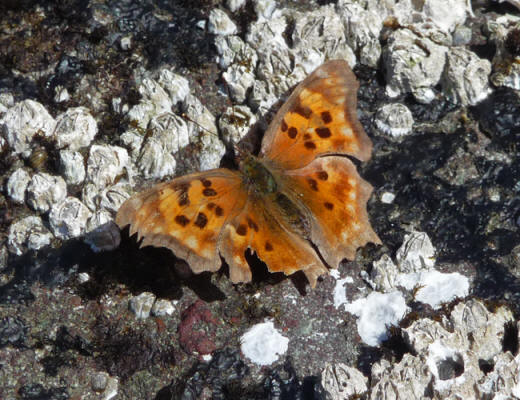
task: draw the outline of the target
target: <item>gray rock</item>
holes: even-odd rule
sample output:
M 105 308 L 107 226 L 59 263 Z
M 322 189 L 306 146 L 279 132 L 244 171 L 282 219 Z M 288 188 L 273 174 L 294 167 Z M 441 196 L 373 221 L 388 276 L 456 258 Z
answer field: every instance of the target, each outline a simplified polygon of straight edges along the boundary
M 520 18 L 514 15 L 507 14 L 498 18 L 491 18 L 487 21 L 486 28 L 491 41 L 496 45 L 496 53 L 492 60 L 493 68 L 493 73 L 491 76 L 491 82 L 498 87 L 502 86 L 509 87 L 516 90 L 520 90 L 520 65 L 516 54 L 511 54 L 505 44 L 512 27 L 520 27 Z
M 108 211 L 101 210 L 92 215 L 87 222 L 85 241 L 91 248 L 94 252 L 109 251 L 118 247 L 121 239 L 120 234 L 120 230 L 113 220 L 111 215 Z
M 506 307 L 500 307 L 492 313 L 479 301 L 472 300 L 456 305 L 448 318 L 444 318 L 439 321 L 424 319 L 414 321 L 409 327 L 402 330 L 404 339 L 413 351 L 404 355 L 402 360 L 397 364 L 382 360 L 372 366 L 371 383 L 371 399 L 422 398 L 427 390 L 432 391 L 433 399 L 484 398 L 483 394 L 495 388 L 492 394 L 506 396 L 515 390 L 516 381 L 507 374 L 501 384 L 496 386 L 498 372 L 503 372 L 503 365 L 509 365 L 514 371 L 517 367 L 510 353 L 503 353 L 504 327 L 515 320 L 512 314 Z M 479 368 L 479 361 L 497 359 L 504 360 L 504 364 L 495 364 L 494 371 L 486 374 Z
M 277 2 L 274 0 L 253 0 L 254 8 L 256 14 L 259 20 L 271 19 L 276 10 Z
M 460 26 L 464 24 L 468 16 L 473 16 L 471 4 L 468 0 L 425 0 L 422 10 L 426 20 L 432 21 L 434 23 L 446 32 L 453 32 L 457 26 Z
M 138 87 L 138 91 L 141 96 L 141 101 L 130 109 L 126 117 L 129 121 L 135 123 L 142 129 L 146 129 L 149 122 L 153 117 L 167 112 L 171 112 L 172 108 L 172 103 L 168 94 L 157 81 L 149 78 L 144 78 L 142 82 Z
M 239 36 L 229 35 L 231 36 L 219 36 L 215 37 L 215 45 L 219 56 L 217 61 L 218 61 L 220 68 L 224 70 L 228 68 L 231 64 L 236 63 L 246 66 L 252 71 L 254 71 L 258 58 L 256 53 L 249 44 L 245 43 Z
M 0 272 L 4 271 L 7 266 L 8 256 L 8 251 L 7 246 L 3 245 L 1 246 L 0 247 Z
M 491 72 L 491 64 L 488 60 L 480 59 L 477 55 L 470 51 L 460 47 L 452 47 L 447 53 L 446 66 L 441 79 L 441 84 L 447 99 L 456 104 L 459 103 L 465 106 L 470 105 L 474 105 L 483 100 L 492 92 L 489 83 L 489 76 Z
M 65 150 L 60 150 L 60 171 L 65 180 L 67 184 L 72 185 L 77 185 L 82 183 L 85 179 L 86 174 L 85 169 L 85 164 L 83 156 L 79 152 L 75 151 Z
M 6 188 L 7 194 L 12 201 L 18 204 L 23 204 L 25 201 L 25 195 L 27 187 L 31 179 L 30 175 L 26 170 L 22 168 L 17 168 L 10 176 L 7 182 Z
M 227 108 L 220 117 L 218 123 L 222 137 L 225 143 L 231 145 L 237 144 L 247 135 L 251 128 L 257 121 L 256 117 L 247 106 L 243 106 L 239 105 L 239 106 Z
M 179 102 L 184 101 L 186 97 L 190 92 L 189 83 L 187 79 L 175 73 L 168 69 L 162 69 L 159 74 L 157 81 L 162 88 L 166 91 L 170 98 L 171 103 L 174 105 Z
M 5 93 L 0 93 L 0 115 L 5 114 L 8 110 L 9 108 L 13 107 L 15 103 L 14 101 L 14 97 L 11 93 L 7 92 L 3 92 Z
M 208 22 L 208 32 L 212 34 L 219 35 L 232 35 L 237 33 L 237 26 L 229 17 L 225 12 L 219 9 L 211 9 Z
M 49 224 L 54 235 L 60 239 L 67 240 L 81 236 L 85 231 L 88 220 L 91 214 L 90 210 L 77 198 L 69 196 L 62 201 L 52 206 L 49 216 Z
M 168 315 L 172 315 L 175 310 L 175 308 L 172 303 L 171 301 L 163 299 L 159 299 L 157 300 L 156 300 L 153 306 L 151 311 L 152 315 L 159 317 Z
M 131 160 L 135 163 L 139 156 L 144 139 L 144 135 L 135 129 L 130 129 L 121 134 L 120 139 L 121 142 L 124 146 L 129 152 Z
M 57 85 L 54 89 L 54 94 L 53 101 L 57 103 L 61 103 L 69 100 L 70 99 L 70 95 L 67 89 L 61 85 Z
M 164 113 L 152 119 L 148 127 L 148 134 L 142 146 L 140 154 L 137 160 L 137 167 L 143 176 L 148 179 L 152 178 L 157 179 L 171 176 L 175 173 L 177 162 L 177 156 L 179 151 L 189 145 L 190 142 L 188 125 L 184 119 L 172 113 Z M 215 128 L 212 132 L 216 132 Z
M 246 4 L 246 0 L 226 0 L 226 6 L 231 12 L 235 12 Z
M 391 363 L 384 359 L 373 365 L 371 375 L 371 382 L 370 399 L 374 400 L 423 399 L 425 391 L 432 378 L 432 374 L 426 367 L 423 360 L 406 352 L 399 363 Z
M 375 286 L 378 291 L 381 291 L 386 293 L 395 290 L 396 282 L 397 277 L 399 272 L 397 267 L 392 260 L 389 255 L 383 254 L 381 258 L 373 262 L 373 267 L 370 274 L 370 277 Z
M 129 309 L 135 314 L 137 319 L 145 319 L 149 317 L 151 310 L 156 298 L 154 294 L 149 292 L 144 292 L 139 295 L 132 297 L 129 301 Z
M 34 216 L 28 216 L 11 224 L 8 231 L 7 244 L 8 250 L 15 255 L 21 255 L 28 250 L 37 250 L 50 244 L 53 237 L 49 230 L 44 226 L 40 217 Z
M 91 383 L 92 389 L 97 392 L 99 392 L 104 391 L 107 385 L 109 376 L 106 372 L 98 372 L 100 373 L 96 373 L 92 376 Z
M 222 158 L 225 153 L 225 146 L 216 134 L 217 130 L 215 117 L 209 111 L 195 96 L 188 95 L 183 106 L 185 113 L 192 122 L 187 122 L 190 145 L 192 146 L 191 151 L 187 151 L 186 157 L 183 153 L 182 160 L 177 160 L 178 163 L 183 160 L 182 171 L 200 171 L 212 169 L 218 167 Z M 189 154 L 193 153 L 193 149 L 196 149 L 200 152 L 196 158 Z
M 402 245 L 398 250 L 396 255 L 398 268 L 402 272 L 416 272 L 421 270 L 434 268 L 435 260 L 435 249 L 426 233 L 413 231 L 409 234 L 405 235 L 404 241 Z
M 89 145 L 96 135 L 98 130 L 96 121 L 90 114 L 86 108 L 82 107 L 68 108 L 67 111 L 59 115 L 56 120 L 56 125 L 54 133 L 58 148 L 61 149 L 65 148 L 72 151 L 76 151 Z
M 298 54 L 305 50 L 313 49 L 318 51 L 324 55 L 326 59 L 343 59 L 347 61 L 352 68 L 356 63 L 356 57 L 349 45 L 345 36 L 345 28 L 342 20 L 336 11 L 334 5 L 326 5 L 318 8 L 310 12 L 301 13 L 294 16 L 296 22 L 292 34 L 293 52 Z
M 31 208 L 39 212 L 45 213 L 54 205 L 62 201 L 67 196 L 67 190 L 65 181 L 59 176 L 53 176 L 46 173 L 36 173 L 31 179 L 27 187 L 27 202 Z
M 409 92 L 413 94 L 417 101 L 428 104 L 435 97 L 432 88 L 438 84 L 445 64 L 447 47 L 429 39 L 427 29 L 421 26 L 416 33 L 409 29 L 400 29 L 393 32 L 389 37 L 387 44 L 383 50 L 383 60 L 387 81 L 386 91 L 389 97 L 396 97 L 404 93 Z M 433 35 L 441 33 L 437 30 Z
M 348 44 L 359 56 L 359 63 L 376 68 L 378 65 L 382 50 L 379 38 L 380 33 L 383 27 L 383 20 L 379 13 L 371 12 L 365 9 L 360 5 L 356 3 L 352 3 L 351 0 L 340 0 L 337 5 L 337 11 L 346 29 L 346 39 Z
M 7 111 L 0 121 L 0 126 L 11 149 L 14 154 L 21 154 L 25 157 L 29 156 L 31 152 L 31 143 L 35 135 L 40 135 L 44 137 L 51 137 L 53 133 L 55 125 L 55 120 L 40 103 L 29 99 L 17 103 Z
M 434 172 L 435 176 L 440 178 L 452 185 L 459 186 L 465 185 L 478 179 L 480 175 L 474 163 L 472 155 L 469 154 L 460 147 L 447 161 L 442 168 L 439 169 Z
M 327 364 L 322 372 L 321 383 L 326 392 L 330 400 L 347 400 L 356 395 L 360 396 L 364 394 L 368 391 L 368 379 L 360 371 L 355 368 L 354 368 L 341 363 L 337 364 Z
M 222 75 L 225 80 L 231 97 L 235 102 L 242 103 L 246 100 L 246 96 L 249 89 L 253 86 L 254 82 L 254 75 L 250 69 L 246 66 L 236 64 L 232 64 Z
M 119 209 L 123 202 L 129 198 L 132 191 L 131 185 L 127 181 L 123 181 L 108 187 L 104 189 L 98 194 L 99 208 L 115 214 Z
M 93 145 L 90 149 L 87 164 L 87 181 L 93 183 L 99 188 L 104 188 L 114 183 L 117 178 L 128 172 L 129 161 L 128 152 L 122 147 L 106 145 Z
M 376 126 L 383 132 L 391 137 L 396 138 L 410 134 L 412 130 L 414 122 L 411 111 L 404 105 L 400 103 L 389 103 L 391 104 L 386 104 L 378 110 L 375 119 Z

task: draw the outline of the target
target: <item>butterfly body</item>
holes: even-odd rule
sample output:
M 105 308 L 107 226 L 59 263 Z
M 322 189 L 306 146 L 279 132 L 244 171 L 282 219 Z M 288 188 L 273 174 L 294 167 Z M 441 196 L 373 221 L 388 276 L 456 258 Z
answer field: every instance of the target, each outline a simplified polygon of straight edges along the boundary
M 221 257 L 227 262 L 231 279 L 234 283 L 251 281 L 251 273 L 245 255 L 248 250 L 254 251 L 271 272 L 283 272 L 288 275 L 300 270 L 304 272 L 313 287 L 319 275 L 327 272 L 326 265 L 335 268 L 343 258 L 354 258 L 356 249 L 368 242 L 381 243 L 367 220 L 366 203 L 373 188 L 359 176 L 354 165 L 345 154 L 367 161 L 371 152 L 371 142 L 356 118 L 356 100 L 357 82 L 346 61 L 329 61 L 317 69 L 298 86 L 278 112 L 264 136 L 259 157 L 241 152 L 239 156 L 239 171 L 222 168 L 186 175 L 158 185 L 127 200 L 118 211 L 116 221 L 120 227 L 131 225 L 130 234 L 137 233 L 143 244 L 170 248 L 177 256 L 186 260 L 194 272 L 215 271 L 221 267 Z

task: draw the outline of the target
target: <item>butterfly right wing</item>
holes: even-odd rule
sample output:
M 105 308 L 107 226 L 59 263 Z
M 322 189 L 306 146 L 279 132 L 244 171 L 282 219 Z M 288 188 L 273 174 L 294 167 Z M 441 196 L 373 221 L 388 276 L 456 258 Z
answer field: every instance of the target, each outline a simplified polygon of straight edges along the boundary
M 195 273 L 219 270 L 221 262 L 218 250 L 218 243 L 224 226 L 242 210 L 247 200 L 247 194 L 240 173 L 226 169 L 217 169 L 183 176 L 168 182 L 159 184 L 128 199 L 120 208 L 116 217 L 116 222 L 120 228 L 130 225 L 130 236 L 137 232 L 139 240 L 143 237 L 142 246 L 166 247 L 173 251 L 176 256 L 185 260 Z

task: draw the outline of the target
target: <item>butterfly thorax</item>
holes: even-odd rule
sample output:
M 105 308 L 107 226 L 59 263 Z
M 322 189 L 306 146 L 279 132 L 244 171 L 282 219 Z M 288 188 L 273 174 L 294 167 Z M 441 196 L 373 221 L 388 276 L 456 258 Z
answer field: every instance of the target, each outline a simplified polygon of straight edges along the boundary
M 248 190 L 252 194 L 256 194 L 261 196 L 271 194 L 277 191 L 278 187 L 276 180 L 270 170 L 256 157 L 250 154 L 247 154 L 242 156 L 238 166 L 243 174 L 243 178 Z
M 304 238 L 308 239 L 310 235 L 310 228 L 309 221 L 296 203 L 290 199 L 287 195 L 280 191 L 274 173 L 265 162 L 250 154 L 247 154 L 240 157 L 239 167 L 242 172 L 244 181 L 248 189 L 249 195 L 254 198 L 260 199 L 261 203 L 269 202 L 276 205 L 280 213 L 279 217 L 283 219 L 292 229 Z

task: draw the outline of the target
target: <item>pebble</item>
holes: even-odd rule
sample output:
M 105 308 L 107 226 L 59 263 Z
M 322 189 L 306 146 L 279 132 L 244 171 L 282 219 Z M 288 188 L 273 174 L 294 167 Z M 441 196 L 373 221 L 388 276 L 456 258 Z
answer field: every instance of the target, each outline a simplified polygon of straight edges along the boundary
M 236 25 L 228 16 L 225 12 L 219 9 L 211 9 L 208 22 L 208 32 L 212 34 L 219 35 L 231 35 L 236 34 L 238 30 Z
M 33 139 L 37 134 L 46 137 L 52 136 L 56 122 L 43 105 L 33 100 L 28 99 L 17 103 L 12 107 L 8 109 L 0 122 L 0 127 L 4 132 L 7 141 L 14 154 L 22 154 L 23 157 L 28 157 L 31 152 L 31 143 Z
M 8 230 L 7 245 L 10 252 L 16 255 L 22 255 L 27 249 L 32 250 L 37 250 L 50 244 L 53 237 L 49 230 L 44 226 L 40 217 L 36 216 L 28 216 L 11 224 Z
M 175 309 L 171 301 L 163 299 L 158 299 L 154 304 L 151 311 L 152 315 L 155 316 L 159 317 L 168 315 L 172 315 L 175 310 Z
M 43 172 L 33 175 L 27 187 L 27 202 L 30 207 L 36 211 L 43 213 L 47 212 L 52 206 L 62 201 L 67 195 L 67 189 L 65 181 L 59 176 L 54 176 Z
M 67 184 L 72 185 L 77 185 L 82 183 L 85 179 L 86 173 L 85 168 L 85 164 L 83 156 L 79 152 L 75 151 L 67 150 L 61 150 L 59 154 L 60 170 L 61 175 L 63 176 Z
M 139 295 L 132 297 L 129 301 L 129 309 L 135 314 L 137 319 L 145 319 L 149 317 L 154 303 L 156 298 L 154 294 L 149 292 L 144 292 Z
M 400 103 L 389 103 L 391 104 L 386 104 L 378 110 L 375 118 L 375 121 L 377 128 L 392 138 L 397 138 L 408 135 L 412 132 L 414 121 L 411 111 L 404 105 Z
M 87 222 L 86 233 L 84 241 L 87 243 L 94 252 L 109 251 L 118 247 L 121 241 L 120 230 L 113 220 L 112 216 L 108 211 L 100 210 L 91 215 Z
M 89 145 L 97 134 L 98 130 L 97 124 L 95 120 L 85 107 L 76 107 L 67 109 L 67 111 L 59 115 L 56 120 L 56 127 L 54 133 L 58 148 L 61 149 L 65 148 L 72 151 L 76 151 Z
M 18 204 L 23 204 L 25 201 L 25 195 L 27 187 L 31 179 L 30 175 L 26 170 L 22 168 L 17 168 L 10 176 L 7 182 L 7 186 L 6 188 L 8 197 L 14 202 Z
M 90 210 L 77 198 L 69 196 L 62 201 L 52 206 L 49 216 L 49 224 L 54 235 L 60 239 L 66 240 L 81 236 L 85 232 L 87 221 L 91 214 Z

